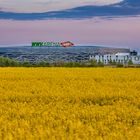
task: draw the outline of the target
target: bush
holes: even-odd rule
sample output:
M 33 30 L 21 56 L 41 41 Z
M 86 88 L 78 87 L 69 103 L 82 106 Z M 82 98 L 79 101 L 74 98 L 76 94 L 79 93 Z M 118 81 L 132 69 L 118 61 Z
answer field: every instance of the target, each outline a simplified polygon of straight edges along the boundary
M 0 57 L 0 67 L 10 67 L 8 66 L 12 67 L 19 66 L 19 62 L 15 60 L 5 57 Z
M 91 60 L 90 59 L 89 64 L 88 66 L 91 67 L 97 67 L 97 63 L 96 60 Z
M 128 65 L 133 65 L 133 64 L 132 60 L 129 60 L 128 63 Z
M 123 67 L 123 64 L 119 63 L 118 62 L 116 66 L 120 68 L 121 67 Z
M 51 65 L 46 61 L 42 61 L 38 63 L 33 64 L 35 65 L 33 66 L 42 67 L 47 67 Z

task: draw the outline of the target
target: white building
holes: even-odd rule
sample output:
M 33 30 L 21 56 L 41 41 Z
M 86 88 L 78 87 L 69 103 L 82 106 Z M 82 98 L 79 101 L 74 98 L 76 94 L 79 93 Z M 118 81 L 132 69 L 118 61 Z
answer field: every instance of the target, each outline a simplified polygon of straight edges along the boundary
M 140 56 L 138 56 L 136 51 L 135 51 L 128 53 L 123 53 L 111 54 L 99 55 L 101 54 L 96 55 L 92 55 L 90 56 L 90 60 L 95 60 L 97 62 L 102 62 L 104 64 L 109 64 L 111 62 L 124 64 L 128 64 L 128 62 L 132 62 L 134 64 L 140 64 Z

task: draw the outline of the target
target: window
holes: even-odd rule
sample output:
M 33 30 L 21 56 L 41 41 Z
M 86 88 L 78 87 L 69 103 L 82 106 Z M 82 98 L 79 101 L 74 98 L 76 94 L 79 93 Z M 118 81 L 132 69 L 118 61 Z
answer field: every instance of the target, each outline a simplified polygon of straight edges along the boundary
M 124 57 L 124 61 L 126 59 L 125 55 Z
M 139 57 L 135 57 L 135 60 L 138 61 L 139 59 Z

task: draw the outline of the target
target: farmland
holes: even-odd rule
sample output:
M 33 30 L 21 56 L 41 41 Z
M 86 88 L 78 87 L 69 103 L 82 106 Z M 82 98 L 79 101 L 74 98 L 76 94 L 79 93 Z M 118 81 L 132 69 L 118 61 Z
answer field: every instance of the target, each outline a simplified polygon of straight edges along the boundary
M 0 68 L 0 139 L 10 140 L 23 139 L 65 139 L 69 140 L 74 139 L 91 139 L 106 140 L 110 139 L 119 140 L 140 139 L 140 69 L 108 68 Z

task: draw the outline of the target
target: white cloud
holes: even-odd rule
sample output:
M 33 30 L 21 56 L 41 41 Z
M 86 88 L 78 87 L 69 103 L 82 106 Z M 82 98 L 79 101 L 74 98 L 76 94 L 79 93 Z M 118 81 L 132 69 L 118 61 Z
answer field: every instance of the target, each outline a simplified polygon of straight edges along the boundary
M 0 6 L 4 11 L 21 12 L 41 12 L 54 11 L 59 10 L 72 8 L 80 6 L 89 5 L 107 5 L 117 3 L 124 0 L 0 0 Z

